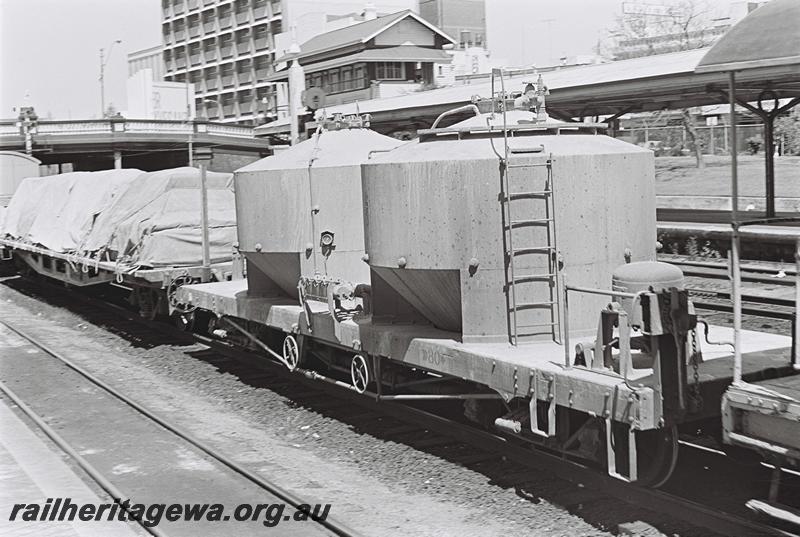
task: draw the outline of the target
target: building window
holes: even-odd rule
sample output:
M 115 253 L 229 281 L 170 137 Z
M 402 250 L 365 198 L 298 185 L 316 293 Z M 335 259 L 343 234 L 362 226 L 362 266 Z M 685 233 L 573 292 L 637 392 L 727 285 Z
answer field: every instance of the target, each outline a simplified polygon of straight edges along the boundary
M 328 94 L 338 93 L 363 89 L 369 85 L 366 70 L 364 64 L 358 64 L 356 65 L 330 69 L 323 71 L 314 72 L 306 75 L 306 86 L 322 88 Z
M 376 78 L 379 80 L 402 80 L 406 77 L 403 76 L 403 64 L 400 62 L 376 62 Z
M 341 72 L 342 90 L 344 91 L 353 90 L 353 74 L 352 67 L 342 67 Z

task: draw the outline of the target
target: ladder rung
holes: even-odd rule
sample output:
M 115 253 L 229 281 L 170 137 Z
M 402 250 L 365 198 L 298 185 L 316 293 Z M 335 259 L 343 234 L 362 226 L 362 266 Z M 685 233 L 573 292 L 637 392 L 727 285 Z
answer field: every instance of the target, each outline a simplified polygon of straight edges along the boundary
M 522 325 L 518 325 L 518 329 L 540 328 L 543 327 L 550 327 L 558 325 L 558 322 L 545 322 L 541 323 L 529 324 Z
M 535 309 L 540 308 L 549 307 L 557 303 L 554 301 L 543 301 L 545 302 L 522 303 L 518 304 L 514 307 L 510 308 L 510 311 L 517 311 L 527 309 Z
M 544 330 L 527 332 L 517 333 L 514 337 L 518 339 L 520 338 L 549 335 L 552 334 L 552 327 L 548 330 Z
M 520 248 L 509 252 L 511 256 L 517 256 L 521 255 L 534 254 L 549 253 L 555 250 L 550 246 L 543 246 L 541 247 L 530 247 Z
M 552 162 L 548 161 L 548 162 L 539 163 L 519 164 L 507 164 L 506 168 L 526 168 L 543 167 L 550 166 Z
M 541 191 L 519 192 L 509 194 L 505 197 L 505 201 L 513 201 L 521 199 L 537 199 L 544 198 L 550 195 L 553 192 L 550 190 L 545 190 Z
M 536 274 L 521 276 L 513 280 L 512 283 L 514 285 L 521 283 L 533 282 L 538 281 L 550 281 L 558 275 L 554 273 L 549 274 Z
M 543 219 L 532 219 L 513 221 L 505 226 L 506 229 L 512 229 L 521 227 L 541 225 L 546 224 L 554 220 L 551 218 L 545 218 Z

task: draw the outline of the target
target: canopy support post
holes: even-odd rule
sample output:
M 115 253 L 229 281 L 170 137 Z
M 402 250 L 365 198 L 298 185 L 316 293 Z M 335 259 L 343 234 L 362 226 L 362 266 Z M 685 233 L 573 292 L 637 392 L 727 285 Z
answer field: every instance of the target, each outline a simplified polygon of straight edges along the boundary
M 735 71 L 729 71 L 729 92 L 731 140 L 731 182 L 732 208 L 731 212 L 732 240 L 730 255 L 730 277 L 732 281 L 732 286 L 734 337 L 734 360 L 733 385 L 741 384 L 742 368 L 741 343 L 741 288 L 739 258 L 738 200 L 738 175 L 736 118 Z
M 766 218 L 772 218 L 776 216 L 775 207 L 775 183 L 774 160 L 774 115 L 770 113 L 766 113 L 762 116 L 764 123 L 765 161 L 765 185 L 766 207 Z
M 774 137 L 774 121 L 779 115 L 800 103 L 800 98 L 795 98 L 783 106 L 778 106 L 778 97 L 768 88 L 761 93 L 757 107 L 739 98 L 734 99 L 740 105 L 759 117 L 763 122 L 764 128 L 765 174 L 766 218 L 772 218 L 776 217 L 775 204 L 775 187 L 774 154 L 775 150 Z M 770 110 L 765 110 L 762 103 L 763 99 L 770 95 L 774 96 L 775 106 Z

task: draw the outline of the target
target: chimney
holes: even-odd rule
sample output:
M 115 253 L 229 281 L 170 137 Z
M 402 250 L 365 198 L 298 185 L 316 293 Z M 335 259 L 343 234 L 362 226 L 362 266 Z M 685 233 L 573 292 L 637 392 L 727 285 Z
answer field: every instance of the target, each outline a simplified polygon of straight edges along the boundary
M 377 14 L 375 5 L 371 2 L 366 2 L 364 9 L 364 21 L 373 20 L 377 18 Z

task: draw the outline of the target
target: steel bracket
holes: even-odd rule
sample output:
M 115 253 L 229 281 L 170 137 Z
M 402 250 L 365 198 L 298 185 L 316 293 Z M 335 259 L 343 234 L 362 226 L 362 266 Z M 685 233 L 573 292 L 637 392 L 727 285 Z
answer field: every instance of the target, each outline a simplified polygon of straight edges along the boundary
M 539 398 L 537 393 L 540 388 L 539 373 L 537 370 L 534 374 L 534 381 L 531 386 L 531 397 L 529 407 L 531 426 L 531 432 L 546 439 L 556 435 L 556 409 L 555 386 L 555 375 L 544 376 L 543 380 L 547 383 L 547 393 L 543 400 L 547 401 L 548 407 L 548 419 L 547 430 L 541 429 L 538 422 L 537 402 Z

